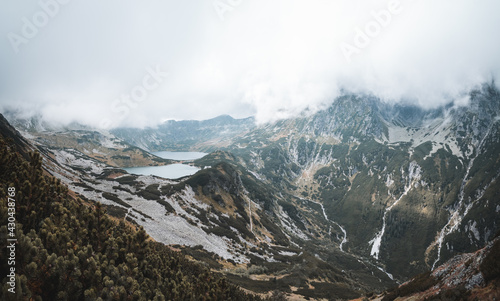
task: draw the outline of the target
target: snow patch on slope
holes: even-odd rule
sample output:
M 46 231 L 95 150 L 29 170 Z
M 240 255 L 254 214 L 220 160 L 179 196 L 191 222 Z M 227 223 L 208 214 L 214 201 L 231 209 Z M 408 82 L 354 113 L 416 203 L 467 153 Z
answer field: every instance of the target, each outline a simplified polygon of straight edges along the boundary
M 105 131 L 101 132 L 101 138 L 99 142 L 103 147 L 114 149 L 123 149 L 127 147 L 122 141 L 111 134 Z
M 418 185 L 418 181 L 421 176 L 421 169 L 419 165 L 413 160 L 408 167 L 407 185 L 405 185 L 405 189 L 402 195 L 394 202 L 388 207 L 386 209 L 383 216 L 383 224 L 382 228 L 373 239 L 368 242 L 372 245 L 372 247 L 370 252 L 370 256 L 372 256 L 376 259 L 379 259 L 380 249 L 382 241 L 383 235 L 385 234 L 387 214 L 391 211 L 410 190 L 414 185 Z
M 81 157 L 77 157 L 81 152 L 71 149 L 65 150 L 51 150 L 55 156 L 57 161 L 61 164 L 69 166 L 74 167 L 82 168 L 95 174 L 99 174 L 103 172 L 105 165 L 92 160 L 83 158 Z
M 296 225 L 286 212 L 280 205 L 279 208 L 279 219 L 283 227 L 288 231 L 301 239 L 306 240 L 310 240 L 310 238 L 301 230 Z
M 421 127 L 418 128 L 402 127 L 392 124 L 387 123 L 388 133 L 387 142 L 392 143 L 407 142 L 411 142 L 413 148 L 414 148 L 426 142 L 432 142 L 433 147 L 428 157 L 439 150 L 448 146 L 453 154 L 454 155 L 461 158 L 463 155 L 453 134 L 451 131 L 452 125 L 452 117 L 449 116 L 444 118 L 440 118 L 428 121 Z

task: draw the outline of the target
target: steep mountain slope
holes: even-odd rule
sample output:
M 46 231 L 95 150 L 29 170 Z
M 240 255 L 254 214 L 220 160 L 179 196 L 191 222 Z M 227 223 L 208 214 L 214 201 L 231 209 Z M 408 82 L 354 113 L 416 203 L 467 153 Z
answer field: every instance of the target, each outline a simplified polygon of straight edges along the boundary
M 151 241 L 144 230 L 112 219 L 104 213 L 99 202 L 86 201 L 78 197 L 57 179 L 44 173 L 41 156 L 37 153 L 29 153 L 29 162 L 17 151 L 21 149 L 28 153 L 27 142 L 6 123 L 0 114 L 0 215 L 2 222 L 0 229 L 1 243 L 1 270 L 6 272 L 2 276 L 1 300 L 173 300 L 260 300 L 260 298 L 247 294 L 206 268 L 196 264 L 162 244 Z
M 293 195 L 320 203 L 324 206 L 326 216 L 346 233 L 338 242 L 342 249 L 363 256 L 369 256 L 386 266 L 389 272 L 402 279 L 428 269 L 460 252 L 472 251 L 488 242 L 499 226 L 497 218 L 500 190 L 497 180 L 500 170 L 500 95 L 494 84 L 486 84 L 479 90 L 472 91 L 468 106 L 451 105 L 428 111 L 413 106 L 384 104 L 375 97 L 350 95 L 339 98 L 327 109 L 310 116 L 281 121 L 261 127 L 238 139 L 227 150 L 241 158 L 244 166 L 261 180 Z M 294 202 L 297 209 L 302 210 L 299 202 Z
M 372 298 L 384 301 L 391 301 L 396 299 L 401 301 L 408 300 L 414 301 L 427 300 L 497 300 L 500 296 L 500 238 L 497 237 L 483 248 L 473 253 L 466 253 L 455 256 L 432 271 L 415 277 L 410 281 L 396 288 L 384 293 L 381 298 L 378 296 Z
M 11 140 L 12 144 L 16 151 L 20 154 L 25 158 L 29 158 L 28 152 L 30 151 L 31 146 L 29 142 L 23 137 L 19 133 L 8 121 L 4 116 L 0 114 L 0 135 L 7 140 Z
M 232 138 L 247 132 L 255 127 L 254 118 L 239 119 L 235 119 L 226 115 L 203 121 L 188 120 L 186 121 L 175 121 L 171 120 L 167 121 L 155 128 L 138 129 L 132 128 L 123 128 L 115 129 L 111 131 L 114 135 L 132 144 L 149 151 L 178 150 L 183 151 L 190 150 L 211 151 L 216 150 L 219 145 L 227 145 Z

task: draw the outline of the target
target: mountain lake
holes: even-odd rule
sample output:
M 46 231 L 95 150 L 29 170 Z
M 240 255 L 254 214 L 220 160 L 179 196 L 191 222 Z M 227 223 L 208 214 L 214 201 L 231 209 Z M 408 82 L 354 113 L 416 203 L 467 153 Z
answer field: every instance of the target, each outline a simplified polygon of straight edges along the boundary
M 172 179 L 177 179 L 186 176 L 192 175 L 201 169 L 196 167 L 185 164 L 177 164 L 179 163 L 162 166 L 151 166 L 122 168 L 128 172 L 128 173 L 140 175 L 153 175 L 165 178 Z M 152 154 L 162 158 L 176 160 L 185 160 L 189 161 L 201 158 L 206 155 L 206 153 L 196 152 L 178 152 L 163 151 L 159 152 L 153 152 Z

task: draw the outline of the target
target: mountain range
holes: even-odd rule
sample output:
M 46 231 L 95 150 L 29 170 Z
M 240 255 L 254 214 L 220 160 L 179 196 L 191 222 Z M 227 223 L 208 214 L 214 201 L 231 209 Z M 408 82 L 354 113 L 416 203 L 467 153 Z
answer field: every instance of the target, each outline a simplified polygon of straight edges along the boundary
M 492 82 L 468 93 L 468 103 L 452 102 L 442 107 L 427 109 L 404 103 L 387 103 L 372 95 L 344 94 L 324 110 L 258 126 L 252 118 L 238 120 L 225 115 L 208 121 L 169 121 L 155 128 L 138 129 L 122 128 L 106 132 L 75 125 L 63 128 L 47 126 L 39 119 L 28 120 L 7 114 L 7 118 L 24 135 L 15 139 L 27 141 L 42 154 L 45 169 L 85 200 L 101 202 L 111 216 L 143 228 L 156 241 L 167 244 L 222 274 L 235 284 L 262 295 L 277 289 L 290 297 L 351 299 L 365 295 L 372 296 L 422 273 L 421 279 L 430 279 L 430 270 L 436 279 L 445 279 L 442 264 L 460 254 L 475 252 L 487 246 L 492 253 L 495 234 L 499 231 L 500 193 L 500 92 Z M 141 165 L 162 165 L 174 162 L 147 153 L 160 150 L 183 151 L 211 151 L 208 155 L 191 163 L 202 169 L 198 173 L 180 180 L 129 174 L 120 168 Z M 478 279 L 478 269 L 470 275 L 476 279 L 466 291 L 485 286 L 499 274 Z

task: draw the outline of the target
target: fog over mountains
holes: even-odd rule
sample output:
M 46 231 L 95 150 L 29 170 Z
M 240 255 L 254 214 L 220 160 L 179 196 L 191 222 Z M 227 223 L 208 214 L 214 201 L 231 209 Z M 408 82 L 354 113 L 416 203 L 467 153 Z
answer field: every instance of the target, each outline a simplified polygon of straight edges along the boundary
M 39 120 L 8 117 L 45 156 L 49 172 L 63 181 L 82 198 L 101 202 L 112 215 L 143 227 L 155 240 L 167 244 L 182 245 L 192 256 L 216 269 L 228 263 L 245 264 L 247 269 L 226 269 L 224 274 L 237 284 L 257 292 L 269 291 L 274 284 L 256 279 L 268 279 L 286 274 L 275 283 L 285 293 L 320 298 L 326 290 L 341 298 L 354 298 L 361 292 L 378 291 L 407 280 L 419 273 L 435 269 L 454 256 L 492 245 L 498 231 L 500 156 L 500 92 L 493 82 L 469 92 L 467 105 L 460 100 L 431 110 L 404 103 L 388 104 L 373 96 L 361 94 L 346 94 L 336 99 L 331 106 L 315 113 L 305 112 L 300 116 L 258 126 L 252 119 L 234 119 L 226 115 L 207 121 L 169 121 L 158 127 L 145 129 L 123 128 L 101 132 L 81 127 L 52 129 Z M 135 165 L 159 165 L 172 163 L 152 156 L 139 148 L 151 150 L 203 150 L 211 153 L 191 163 L 203 169 L 194 175 L 176 180 L 147 176 L 129 175 L 119 167 Z M 489 284 L 483 272 L 471 278 L 462 278 L 460 283 L 467 283 L 468 291 Z
M 196 1 L 192 3 L 153 0 L 146 4 L 133 2 L 70 1 L 66 4 L 46 0 L 50 7 L 37 2 L 11 2 L 0 14 L 0 60 L 0 106 L 4 109 L 21 108 L 25 114 L 41 114 L 47 119 L 65 124 L 75 122 L 102 128 L 108 125 L 141 127 L 157 125 L 165 120 L 204 120 L 225 114 L 238 118 L 254 116 L 259 123 L 295 116 L 308 107 L 313 112 L 328 106 L 343 91 L 372 94 L 391 103 L 403 99 L 427 108 L 435 108 L 467 94 L 469 90 L 500 75 L 500 42 L 494 38 L 500 25 L 496 13 L 500 9 L 497 0 L 487 0 L 476 3 L 464 0 L 438 2 L 429 0 L 373 1 L 285 1 Z M 34 18 L 43 15 L 49 16 L 44 23 Z M 351 52 L 344 51 L 345 45 L 351 45 Z

